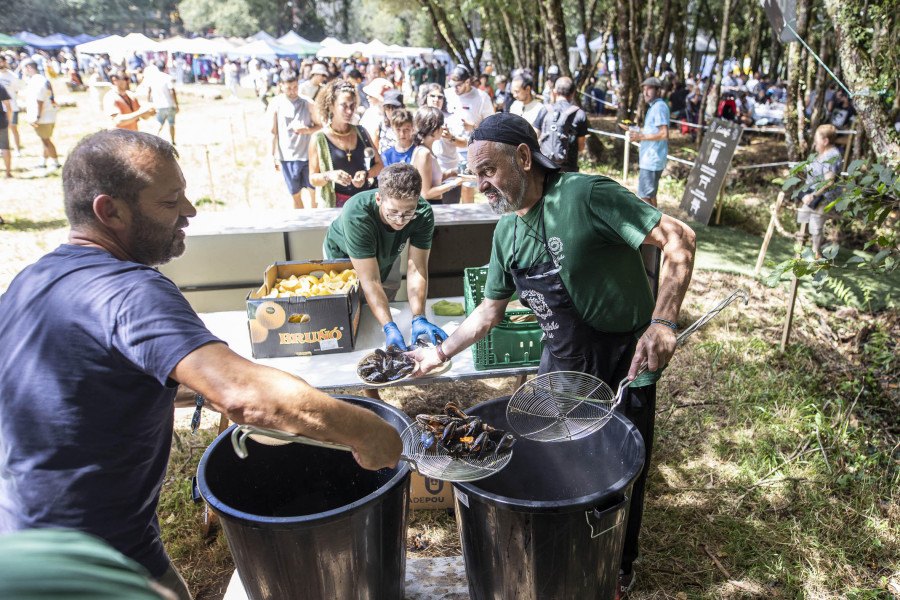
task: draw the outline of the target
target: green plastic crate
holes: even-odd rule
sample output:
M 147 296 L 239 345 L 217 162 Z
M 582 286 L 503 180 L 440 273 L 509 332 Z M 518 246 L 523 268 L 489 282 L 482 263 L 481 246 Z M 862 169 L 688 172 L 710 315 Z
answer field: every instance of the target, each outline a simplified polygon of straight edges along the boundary
M 473 357 L 476 370 L 482 370 L 528 366 L 535 366 L 539 364 L 543 348 L 542 331 L 537 323 L 515 323 L 510 318 L 514 316 L 535 314 L 529 309 L 507 310 L 506 316 L 500 324 L 490 330 L 487 336 L 472 346 Z M 467 316 L 481 303 L 484 297 L 484 287 L 487 275 L 487 267 L 464 269 L 464 290 L 465 308 Z

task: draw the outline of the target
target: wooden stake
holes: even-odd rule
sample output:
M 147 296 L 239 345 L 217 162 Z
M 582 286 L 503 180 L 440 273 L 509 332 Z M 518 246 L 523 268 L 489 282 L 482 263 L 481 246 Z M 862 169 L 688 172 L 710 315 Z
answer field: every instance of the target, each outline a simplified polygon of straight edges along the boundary
M 793 275 L 790 295 L 788 300 L 787 313 L 780 346 L 781 351 L 784 352 L 788 343 L 792 324 L 794 309 L 799 281 L 795 274 Z M 803 222 L 798 236 L 800 244 L 802 244 L 806 235 L 808 224 Z
M 204 145 L 210 186 L 210 197 L 215 211 L 216 207 L 217 208 L 215 196 L 214 186 L 208 147 Z
M 631 140 L 630 131 L 625 131 L 625 144 L 624 149 L 622 185 L 627 188 L 630 153 Z
M 717 199 L 718 204 L 716 217 L 715 221 L 715 225 L 719 225 L 721 216 L 722 209 L 724 202 L 724 190 L 726 182 L 727 181 L 723 181 L 722 185 L 719 192 Z
M 778 211 L 780 210 L 785 196 L 785 191 L 780 191 L 777 197 L 777 199 L 772 209 L 771 217 L 758 258 L 755 268 L 755 274 L 759 274 L 763 264 L 767 251 L 768 246 L 773 235 Z
M 848 160 L 850 155 L 855 133 L 855 130 L 851 130 L 851 132 L 848 137 L 847 144 L 844 155 L 843 159 L 843 163 L 845 170 L 848 164 Z
M 237 167 L 238 163 L 236 156 L 236 145 L 234 131 L 233 122 L 229 119 L 229 124 L 231 136 L 231 141 L 233 157 L 234 166 Z
M 242 114 L 243 124 L 245 134 L 245 138 L 249 138 L 247 123 L 246 116 L 246 112 L 242 110 Z

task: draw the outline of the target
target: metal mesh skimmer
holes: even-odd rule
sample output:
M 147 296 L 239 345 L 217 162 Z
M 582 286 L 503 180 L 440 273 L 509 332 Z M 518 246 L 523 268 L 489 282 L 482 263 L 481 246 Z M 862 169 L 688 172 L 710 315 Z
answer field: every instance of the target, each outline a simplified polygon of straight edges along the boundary
M 613 411 L 621 401 L 625 390 L 632 382 L 626 378 L 621 381 L 616 392 L 600 379 L 584 373 L 569 371 L 557 371 L 540 375 L 522 385 L 512 396 L 507 407 L 507 420 L 516 432 L 527 439 L 544 442 L 572 441 L 585 437 L 599 430 L 610 420 Z M 738 297 L 746 306 L 749 296 L 742 290 L 737 290 L 677 336 L 676 348 Z M 646 363 L 638 371 L 638 376 L 647 370 Z
M 512 456 L 512 449 L 480 460 L 452 458 L 444 448 L 437 444 L 426 451 L 421 439 L 424 428 L 417 423 L 413 423 L 400 434 L 404 449 L 400 459 L 409 464 L 410 468 L 424 476 L 451 482 L 473 481 L 493 475 L 508 464 Z M 297 434 L 245 425 L 239 425 L 232 431 L 231 441 L 237 455 L 244 459 L 248 454 L 246 443 L 247 436 L 263 436 L 289 442 L 293 442 L 345 451 L 352 451 L 351 447 L 345 445 L 319 441 Z
M 577 440 L 597 431 L 607 423 L 617 402 L 610 388 L 601 380 L 585 373 L 569 371 L 558 371 L 540 375 L 522 385 L 515 393 L 507 406 L 507 419 L 516 432 L 528 439 L 545 442 Z

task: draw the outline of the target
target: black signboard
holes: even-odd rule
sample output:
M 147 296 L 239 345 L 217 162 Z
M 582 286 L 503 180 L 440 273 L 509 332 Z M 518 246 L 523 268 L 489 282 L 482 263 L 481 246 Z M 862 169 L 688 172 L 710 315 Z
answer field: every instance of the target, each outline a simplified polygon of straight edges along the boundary
M 793 30 L 796 26 L 797 10 L 797 4 L 796 0 L 759 0 L 778 37 L 783 42 L 793 42 L 799 39 Z M 786 24 L 790 28 L 785 28 Z
M 719 119 L 711 119 L 705 132 L 699 152 L 687 182 L 681 204 L 681 208 L 688 213 L 693 220 L 707 225 L 712 212 L 719 192 L 725 180 L 734 153 L 740 139 L 743 128 L 739 124 Z

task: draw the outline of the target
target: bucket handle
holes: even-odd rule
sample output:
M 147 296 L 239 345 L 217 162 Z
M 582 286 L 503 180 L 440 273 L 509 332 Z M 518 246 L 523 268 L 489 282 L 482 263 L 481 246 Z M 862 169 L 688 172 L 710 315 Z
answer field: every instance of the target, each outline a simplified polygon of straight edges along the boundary
M 591 539 L 596 538 L 623 524 L 625 520 L 625 515 L 628 511 L 622 511 L 622 515 L 616 523 L 604 530 L 595 533 L 595 523 L 591 522 L 593 518 L 599 528 L 599 522 L 603 517 L 612 512 L 618 511 L 624 507 L 627 507 L 629 500 L 628 496 L 623 496 L 621 500 L 613 506 L 601 511 L 596 508 L 585 512 L 586 521 L 590 528 L 591 532 Z
M 203 501 L 203 499 L 199 489 L 197 476 L 193 476 L 191 480 L 191 497 L 194 503 L 199 503 Z

